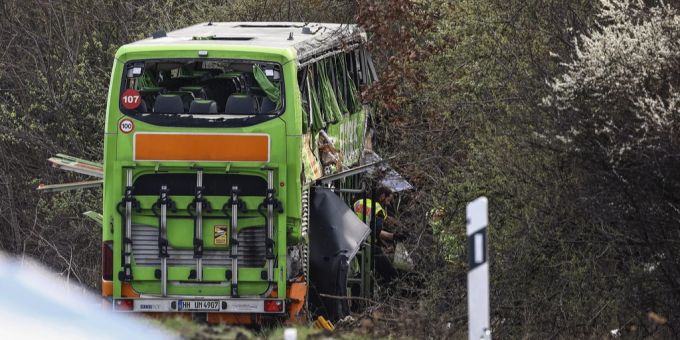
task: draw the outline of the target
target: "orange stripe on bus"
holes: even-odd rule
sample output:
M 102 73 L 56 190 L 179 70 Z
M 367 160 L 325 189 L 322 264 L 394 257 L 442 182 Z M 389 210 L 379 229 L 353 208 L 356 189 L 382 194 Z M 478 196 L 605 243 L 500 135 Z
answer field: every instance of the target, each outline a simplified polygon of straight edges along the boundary
M 134 289 L 130 283 L 124 282 L 121 285 L 121 295 L 122 297 L 126 297 L 139 298 L 140 294 L 136 291 Z
M 269 135 L 243 134 L 157 134 L 137 133 L 135 137 L 135 160 L 140 161 L 146 160 L 163 161 L 224 161 L 235 162 L 239 161 L 269 162 Z
M 113 294 L 113 281 L 110 281 L 102 279 L 101 282 L 101 289 L 102 297 L 106 297 L 114 295 Z
M 123 282 L 121 288 L 121 297 L 140 297 L 140 294 L 133 289 L 130 283 Z M 102 297 L 108 297 L 113 295 L 113 281 L 103 280 L 102 278 L 101 283 L 102 287 Z

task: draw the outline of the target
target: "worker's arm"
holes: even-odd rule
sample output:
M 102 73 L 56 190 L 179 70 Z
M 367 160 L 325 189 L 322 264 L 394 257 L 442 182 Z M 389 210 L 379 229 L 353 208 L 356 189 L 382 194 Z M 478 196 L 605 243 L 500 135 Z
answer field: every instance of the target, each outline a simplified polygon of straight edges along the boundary
M 381 214 L 376 215 L 376 226 L 378 233 L 378 238 L 381 240 L 385 241 L 389 241 L 393 240 L 393 233 L 383 230 L 384 225 L 386 221 L 385 219 L 385 215 L 381 213 Z
M 388 241 L 392 241 L 394 238 L 394 233 L 389 232 L 382 230 L 380 233 L 379 237 L 383 240 Z
M 388 218 L 384 222 L 393 227 L 396 226 L 401 232 L 389 232 L 381 230 L 380 235 L 380 239 L 387 241 L 394 241 L 399 242 L 404 241 L 407 237 L 407 232 L 403 225 L 400 221 L 396 219 L 391 217 L 386 217 Z

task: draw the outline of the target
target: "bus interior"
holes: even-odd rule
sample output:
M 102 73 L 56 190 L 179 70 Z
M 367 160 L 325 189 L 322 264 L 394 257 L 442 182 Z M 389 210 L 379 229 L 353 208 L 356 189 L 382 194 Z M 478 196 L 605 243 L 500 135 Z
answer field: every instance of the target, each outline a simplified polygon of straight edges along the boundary
M 125 69 L 122 92 L 128 89 L 135 89 L 141 96 L 141 103 L 132 110 L 121 107 L 122 111 L 127 114 L 185 114 L 200 118 L 202 116 L 213 118 L 217 115 L 276 115 L 281 112 L 283 85 L 281 68 L 279 64 L 238 60 L 222 60 L 190 59 L 188 60 L 152 60 L 127 62 Z

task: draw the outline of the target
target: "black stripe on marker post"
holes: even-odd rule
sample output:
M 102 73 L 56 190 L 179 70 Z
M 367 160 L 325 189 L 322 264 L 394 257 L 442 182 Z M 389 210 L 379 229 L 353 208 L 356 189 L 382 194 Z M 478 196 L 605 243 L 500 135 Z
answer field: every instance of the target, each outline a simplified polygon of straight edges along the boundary
M 469 271 L 487 262 L 487 227 L 484 227 L 468 237 L 468 255 Z M 475 240 L 480 239 L 481 237 L 481 242 Z M 479 254 L 480 256 L 475 256 Z

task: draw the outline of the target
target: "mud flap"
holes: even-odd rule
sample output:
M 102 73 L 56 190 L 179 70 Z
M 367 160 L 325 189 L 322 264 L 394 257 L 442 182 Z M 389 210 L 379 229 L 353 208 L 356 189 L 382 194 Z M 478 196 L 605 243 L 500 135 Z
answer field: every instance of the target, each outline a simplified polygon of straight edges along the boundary
M 309 233 L 310 253 L 310 306 L 314 314 L 324 316 L 331 321 L 335 321 L 347 315 L 349 311 L 347 300 L 342 298 L 347 296 L 347 279 L 349 264 L 358 251 L 362 242 L 370 235 L 370 230 L 354 213 L 343 200 L 330 190 L 325 188 L 317 188 L 312 191 L 312 199 L 310 213 L 310 229 Z M 323 297 L 319 294 L 337 297 Z

